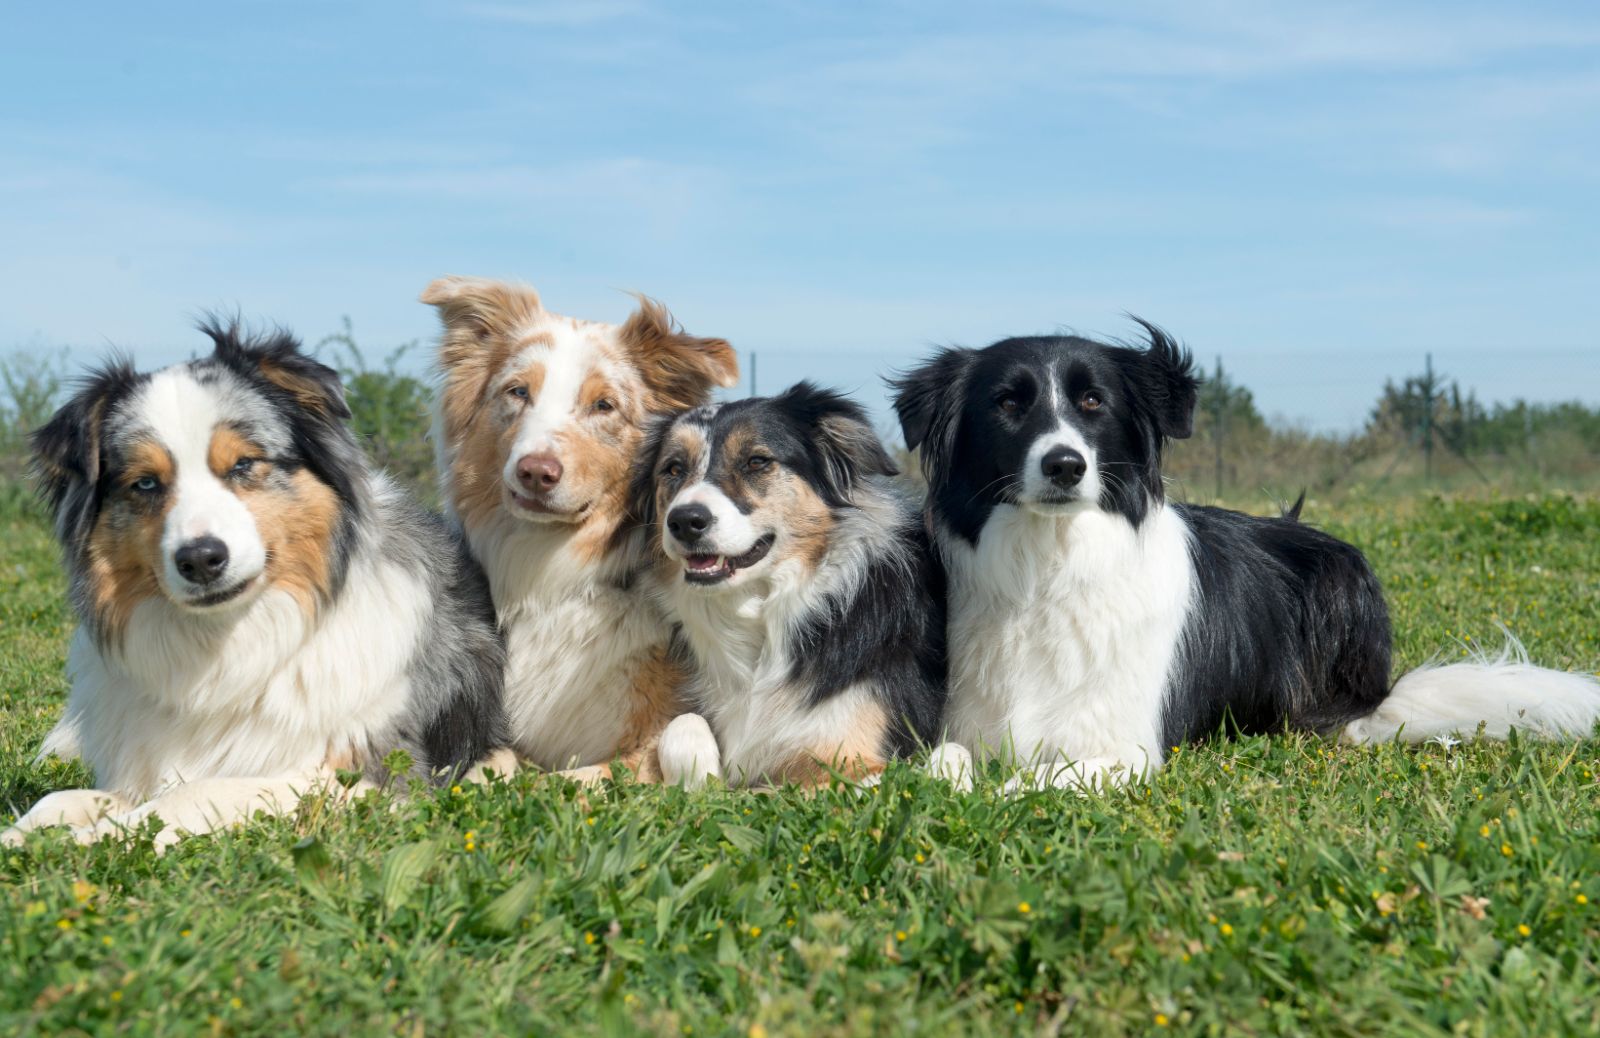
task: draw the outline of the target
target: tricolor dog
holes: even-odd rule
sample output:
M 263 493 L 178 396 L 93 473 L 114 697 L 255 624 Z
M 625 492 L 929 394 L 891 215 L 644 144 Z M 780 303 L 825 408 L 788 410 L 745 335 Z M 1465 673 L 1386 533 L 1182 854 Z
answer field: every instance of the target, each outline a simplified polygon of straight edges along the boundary
M 1423 667 L 1390 684 L 1390 624 L 1379 582 L 1359 550 L 1287 516 L 1269 519 L 1167 501 L 1160 468 L 1164 444 L 1190 435 L 1198 383 L 1189 354 L 1148 323 L 1144 349 L 1068 337 L 1013 338 L 982 349 L 946 349 L 896 382 L 896 407 L 908 445 L 919 451 L 929 483 L 928 516 L 949 575 L 951 675 L 947 736 L 979 753 L 1033 764 L 1023 782 L 1090 787 L 1146 774 L 1162 765 L 1167 749 L 1230 727 L 1246 733 L 1304 729 L 1361 742 L 1485 731 L 1500 737 L 1512 726 L 1539 735 L 1587 735 L 1600 715 L 1600 685 L 1587 676 L 1532 667 L 1520 658 Z
M 705 402 L 714 387 L 732 385 L 738 376 L 735 352 L 725 340 L 686 335 L 662 306 L 646 299 L 621 326 L 563 316 L 546 310 L 532 288 L 499 281 L 445 276 L 429 285 L 420 298 L 438 308 L 444 327 L 438 358 L 441 380 L 434 430 L 444 497 L 487 573 L 509 653 L 505 695 L 512 745 L 524 759 L 546 769 L 588 769 L 578 774 L 595 778 L 618 758 L 640 778 L 656 777 L 655 741 L 677 712 L 681 671 L 669 653 L 670 627 L 657 602 L 637 584 L 645 549 L 643 528 L 629 516 L 629 475 L 653 419 Z
M 652 520 L 658 554 L 655 585 L 679 631 L 690 674 L 687 698 L 691 712 L 674 720 L 659 744 L 664 779 L 695 786 L 713 774 L 734 785 L 820 784 L 835 775 L 864 779 L 937 736 L 945 689 L 943 580 L 916 509 L 890 479 L 896 470 L 858 404 L 803 382 L 777 396 L 699 407 L 662 426 L 639 474 L 639 514 Z
M 503 652 L 484 578 L 453 533 L 369 467 L 345 420 L 349 417 L 337 376 L 281 332 L 250 339 L 235 326 L 207 325 L 211 356 L 145 375 L 120 360 L 100 369 L 34 438 L 42 484 L 64 554 L 78 627 L 69 651 L 69 705 L 42 751 L 81 756 L 93 770 L 98 788 L 51 793 L 5 833 L 8 842 L 39 826 L 66 825 L 86 841 L 160 817 L 162 842 L 243 819 L 258 809 L 284 811 L 345 768 L 379 779 L 390 751 L 408 750 L 419 776 L 455 776 L 504 744 L 501 708 Z

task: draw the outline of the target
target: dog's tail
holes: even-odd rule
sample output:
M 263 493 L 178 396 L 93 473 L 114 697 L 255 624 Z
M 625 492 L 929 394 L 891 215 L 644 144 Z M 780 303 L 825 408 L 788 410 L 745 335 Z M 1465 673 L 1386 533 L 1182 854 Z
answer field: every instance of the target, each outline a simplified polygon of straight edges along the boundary
M 1600 719 L 1600 682 L 1592 675 L 1552 670 L 1530 664 L 1524 647 L 1508 633 L 1506 646 L 1496 657 L 1483 654 L 1464 662 L 1426 665 L 1403 675 L 1380 706 L 1370 714 L 1345 726 L 1343 740 L 1353 743 L 1385 742 L 1396 738 L 1409 742 L 1481 734 L 1503 740 L 1513 727 L 1525 735 L 1540 738 L 1581 738 L 1589 736 Z

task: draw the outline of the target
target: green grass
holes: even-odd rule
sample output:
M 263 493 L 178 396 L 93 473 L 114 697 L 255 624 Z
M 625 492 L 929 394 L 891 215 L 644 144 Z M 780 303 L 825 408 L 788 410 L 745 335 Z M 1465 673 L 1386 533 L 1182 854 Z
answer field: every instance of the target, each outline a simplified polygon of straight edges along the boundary
M 0 857 L 0 1033 L 439 1034 L 472 1032 L 826 1035 L 1011 1033 L 1592 1034 L 1600 1030 L 1600 743 L 1356 749 L 1291 736 L 1186 747 L 1150 786 L 1100 797 L 959 795 L 900 767 L 873 794 L 761 795 L 625 787 L 587 793 L 532 777 L 325 812 L 316 806 L 155 856 L 147 846 L 81 848 L 46 839 Z M 1401 666 L 1498 638 L 1497 621 L 1509 625 L 1541 663 L 1590 670 L 1600 666 L 1600 503 L 1554 497 L 1528 500 L 1426 500 L 1307 515 L 1366 548 L 1391 592 Z M 23 808 L 40 793 L 85 779 L 78 765 L 28 763 L 61 702 L 67 618 L 53 549 L 41 521 L 13 505 L 0 515 L 0 804 Z

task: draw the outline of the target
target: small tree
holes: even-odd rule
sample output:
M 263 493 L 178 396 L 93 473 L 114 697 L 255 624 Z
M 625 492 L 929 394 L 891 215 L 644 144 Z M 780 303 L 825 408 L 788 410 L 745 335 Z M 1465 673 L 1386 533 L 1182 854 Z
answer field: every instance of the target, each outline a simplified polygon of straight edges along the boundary
M 58 405 L 64 383 L 65 350 L 54 353 L 31 351 L 15 353 L 0 360 L 0 478 L 18 481 L 27 470 L 30 453 L 28 435 L 47 421 Z
M 343 317 L 341 331 L 326 336 L 316 344 L 318 352 L 331 346 L 330 360 L 343 378 L 353 427 L 376 466 L 386 470 L 426 501 L 434 498 L 433 457 L 427 436 L 430 420 L 431 390 L 422 380 L 399 369 L 404 357 L 419 345 L 415 340 L 402 344 L 385 356 L 379 366 L 372 365 L 354 337 L 351 319 Z

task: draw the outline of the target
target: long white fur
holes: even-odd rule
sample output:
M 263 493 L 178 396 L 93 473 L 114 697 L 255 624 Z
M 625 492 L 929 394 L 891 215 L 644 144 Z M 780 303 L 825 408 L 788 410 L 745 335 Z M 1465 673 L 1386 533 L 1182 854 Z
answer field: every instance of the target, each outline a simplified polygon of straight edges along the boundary
M 594 563 L 571 550 L 572 527 L 547 518 L 513 515 L 504 507 L 466 530 L 469 547 L 486 572 L 509 654 L 503 698 L 513 746 L 524 759 L 552 771 L 609 762 L 623 739 L 632 703 L 632 678 L 654 650 L 668 639 L 668 628 L 659 606 L 646 595 L 623 588 L 632 560 L 620 552 Z M 516 373 L 538 360 L 545 364 L 544 383 L 520 419 L 501 476 L 508 492 L 519 492 L 515 464 L 524 454 L 551 450 L 559 456 L 566 430 L 574 423 L 593 419 L 577 413 L 578 395 L 586 374 L 607 362 L 588 339 L 553 321 L 545 331 L 556 337 L 554 345 L 531 345 L 505 370 Z M 454 501 L 451 477 L 454 449 L 442 434 L 442 420 L 435 415 L 435 441 L 445 501 Z M 580 507 L 584 502 L 566 501 L 562 483 L 548 499 L 556 508 Z M 618 392 L 626 392 L 628 380 L 618 377 L 610 380 Z
M 1101 478 L 1094 453 L 1068 421 L 1031 447 L 1019 505 L 998 505 L 982 530 L 976 547 L 938 530 L 950 580 L 950 693 L 946 724 L 950 743 L 935 753 L 957 755 L 968 745 L 981 757 L 1002 757 L 1019 769 L 1006 790 L 1038 786 L 1101 788 L 1149 775 L 1165 760 L 1161 736 L 1163 707 L 1182 659 L 1182 637 L 1198 598 L 1190 550 L 1192 534 L 1180 514 L 1164 501 L 1151 510 L 1140 528 L 1096 505 Z M 1585 736 L 1600 722 L 1600 684 L 1593 677 L 1531 666 L 1520 644 L 1511 639 L 1501 657 L 1422 667 L 1403 676 L 1376 712 L 1345 727 L 1344 740 L 1357 743 L 1475 733 L 1502 739 L 1513 726 L 1533 736 Z M 1079 501 L 1064 505 L 1029 504 L 1045 487 L 1037 475 L 1044 452 L 1059 444 L 1079 450 L 1088 462 Z
M 570 549 L 570 533 L 552 526 L 523 521 L 502 511 L 468 532 L 469 546 L 486 571 L 508 648 L 505 705 L 513 746 L 526 759 L 546 770 L 609 762 L 623 738 L 632 701 L 632 677 L 667 636 L 668 628 L 659 606 L 647 595 L 623 588 L 628 560 L 619 556 L 596 563 L 579 557 Z
M 394 726 L 408 699 L 407 665 L 414 655 L 430 605 L 425 585 L 400 565 L 383 558 L 369 539 L 356 546 L 342 593 L 313 619 L 287 591 L 269 587 L 224 606 L 197 613 L 158 595 L 137 605 L 118 644 L 103 648 L 80 626 L 68 651 L 71 692 L 63 718 L 42 751 L 80 755 L 94 771 L 99 790 L 62 792 L 46 798 L 3 835 L 8 843 L 40 825 L 71 824 L 78 839 L 94 838 L 160 814 L 173 832 L 202 832 L 246 818 L 258 808 L 291 809 L 301 793 L 332 779 L 328 761 L 338 759 Z M 192 467 L 204 463 L 211 425 L 183 416 L 184 406 L 203 419 L 209 393 L 191 379 L 189 390 L 170 400 L 159 392 L 140 401 L 178 462 L 176 511 L 197 529 L 226 533 L 230 550 L 260 539 L 252 518 L 245 529 L 227 510 L 207 512 L 207 502 L 214 499 Z M 378 506 L 398 493 L 385 477 L 374 475 L 369 488 Z M 85 821 L 85 804 L 109 815 Z
M 793 639 L 798 626 L 833 598 L 846 599 L 858 588 L 870 559 L 904 558 L 904 549 L 893 535 L 898 517 L 892 489 L 872 479 L 857 489 L 856 508 L 842 513 L 830 534 L 829 548 L 814 572 L 800 558 L 783 558 L 782 530 L 769 556 L 732 585 L 706 589 L 689 586 L 676 574 L 660 594 L 693 650 L 696 665 L 689 692 L 716 734 L 720 775 L 733 785 L 760 785 L 800 754 L 844 739 L 840 735 L 873 699 L 870 687 L 849 687 L 816 707 L 807 703 L 805 691 L 791 680 L 796 653 L 804 650 Z M 674 722 L 672 744 L 663 737 L 662 760 L 704 754 L 702 733 Z M 750 545 L 729 544 L 722 549 L 731 555 Z M 712 491 L 696 490 L 695 501 L 714 496 Z
M 1040 514 L 1023 507 L 1002 504 L 990 517 L 975 548 L 956 538 L 942 537 L 951 585 L 949 738 L 983 756 L 1034 766 L 1033 779 L 1044 784 L 1075 785 L 1121 782 L 1159 768 L 1164 758 L 1160 727 L 1161 710 L 1183 628 L 1195 597 L 1187 527 L 1170 508 L 1155 509 L 1138 530 L 1120 516 L 1091 507 Z
M 1546 738 L 1587 737 L 1600 719 L 1600 683 L 1587 674 L 1558 671 L 1530 664 L 1523 646 L 1507 633 L 1506 647 L 1495 657 L 1482 653 L 1464 662 L 1426 665 L 1403 675 L 1377 711 L 1346 726 L 1342 739 L 1359 744 L 1393 740 L 1419 742 L 1441 736 L 1484 734 L 1488 738 L 1504 739 L 1513 727 L 1530 736 Z

